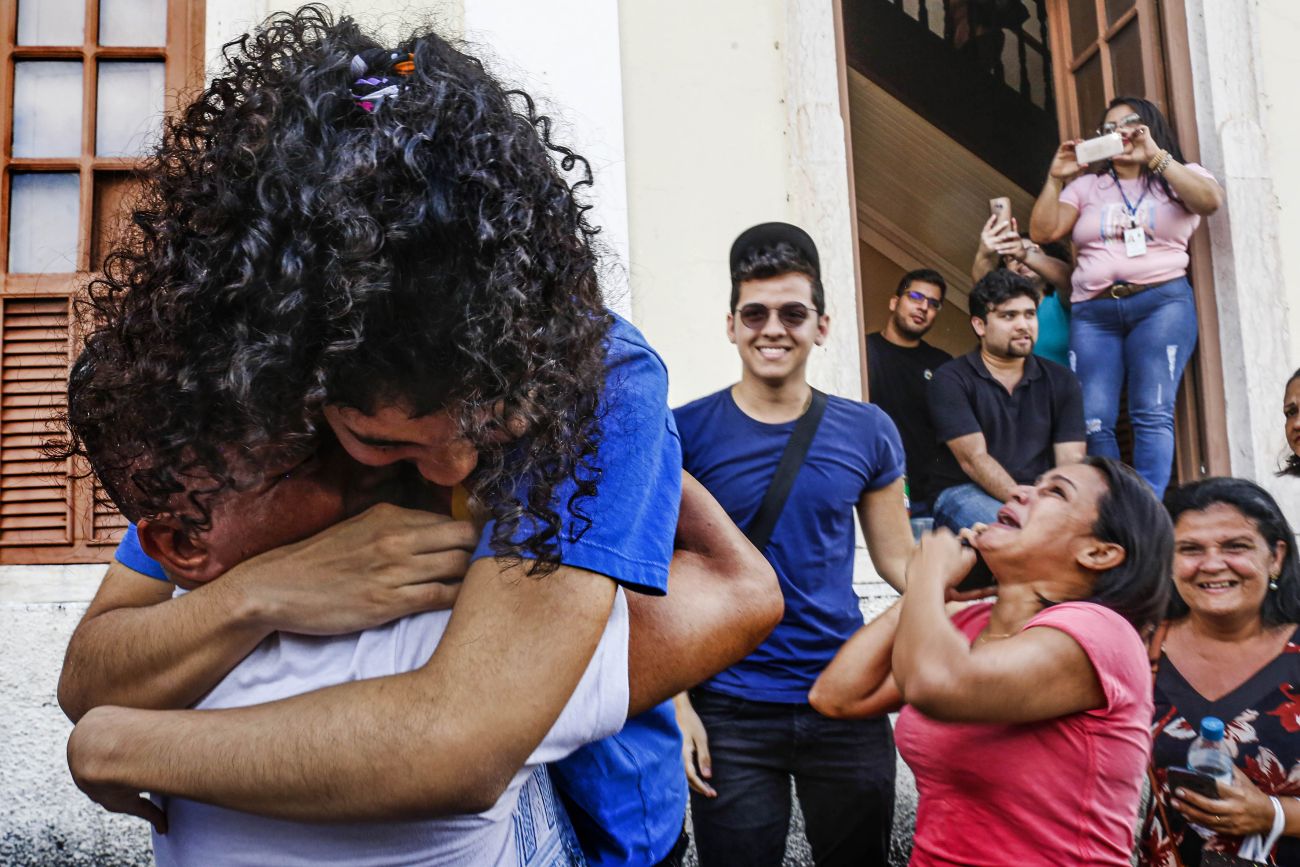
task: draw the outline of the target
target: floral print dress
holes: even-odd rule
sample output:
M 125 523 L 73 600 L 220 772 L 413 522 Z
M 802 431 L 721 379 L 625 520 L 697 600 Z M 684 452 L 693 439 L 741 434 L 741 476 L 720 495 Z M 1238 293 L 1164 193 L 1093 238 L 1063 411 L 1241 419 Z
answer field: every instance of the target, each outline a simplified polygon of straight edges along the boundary
M 1154 689 L 1153 758 L 1164 813 L 1152 806 L 1142 835 L 1140 864 L 1156 867 L 1175 867 L 1173 851 L 1176 847 L 1185 867 L 1200 865 L 1202 850 L 1236 853 L 1242 838 L 1214 836 L 1205 841 L 1170 804 L 1165 770 L 1171 766 L 1186 766 L 1188 750 L 1203 716 L 1215 716 L 1225 721 L 1225 738 L 1236 763 L 1259 789 L 1269 795 L 1300 796 L 1300 629 L 1296 630 L 1280 654 L 1252 677 L 1216 701 L 1208 701 L 1195 690 L 1164 654 L 1159 660 Z M 1300 865 L 1300 837 L 1282 837 L 1272 853 L 1271 865 Z

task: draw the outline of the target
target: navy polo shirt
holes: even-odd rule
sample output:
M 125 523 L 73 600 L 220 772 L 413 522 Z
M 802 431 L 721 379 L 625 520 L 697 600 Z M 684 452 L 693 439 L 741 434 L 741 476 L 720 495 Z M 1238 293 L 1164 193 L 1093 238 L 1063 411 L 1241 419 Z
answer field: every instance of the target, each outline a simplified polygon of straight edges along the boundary
M 944 364 L 935 372 L 926 396 L 938 441 L 945 443 L 962 436 L 983 432 L 988 451 L 1018 484 L 1030 484 L 1055 465 L 1053 446 L 1059 443 L 1084 443 L 1085 437 L 1081 387 L 1074 373 L 1060 364 L 1032 355 L 1026 357 L 1022 378 L 1011 393 L 989 372 L 978 349 Z M 972 481 L 961 469 L 950 449 L 945 448 L 935 471 L 933 488 L 936 492 Z

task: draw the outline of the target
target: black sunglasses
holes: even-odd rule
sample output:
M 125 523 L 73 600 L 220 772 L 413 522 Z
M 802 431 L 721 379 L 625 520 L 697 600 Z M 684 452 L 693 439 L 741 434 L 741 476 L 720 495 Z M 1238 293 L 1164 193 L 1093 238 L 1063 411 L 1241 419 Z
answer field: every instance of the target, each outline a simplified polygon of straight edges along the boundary
M 925 303 L 933 310 L 938 311 L 943 307 L 943 300 L 931 298 L 916 290 L 907 290 L 903 294 L 911 300 L 918 303 Z
M 781 324 L 788 329 L 796 329 L 805 323 L 814 309 L 798 302 L 790 302 L 775 308 L 759 303 L 749 303 L 738 308 L 737 312 L 741 322 L 748 328 L 755 330 L 761 329 L 769 321 L 771 311 L 775 310 Z

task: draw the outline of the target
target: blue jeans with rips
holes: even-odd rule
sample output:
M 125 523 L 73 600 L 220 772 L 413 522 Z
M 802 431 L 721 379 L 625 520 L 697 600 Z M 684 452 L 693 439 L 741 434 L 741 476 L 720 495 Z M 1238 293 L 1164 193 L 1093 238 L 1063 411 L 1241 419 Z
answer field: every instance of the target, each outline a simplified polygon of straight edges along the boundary
M 1081 382 L 1088 453 L 1118 459 L 1120 455 L 1115 433 L 1121 391 L 1127 381 L 1129 414 L 1134 432 L 1134 468 L 1161 498 L 1171 476 L 1174 453 L 1174 412 L 1181 376 L 1197 342 L 1197 317 L 1190 283 L 1184 277 L 1149 288 L 1129 297 L 1117 299 L 1104 295 L 1075 305 L 1072 310 L 1070 340 L 1071 365 Z
M 947 488 L 936 498 L 933 509 L 935 526 L 944 526 L 955 532 L 978 523 L 990 524 L 995 522 L 999 511 L 1003 503 L 990 495 L 981 487 L 973 482 Z

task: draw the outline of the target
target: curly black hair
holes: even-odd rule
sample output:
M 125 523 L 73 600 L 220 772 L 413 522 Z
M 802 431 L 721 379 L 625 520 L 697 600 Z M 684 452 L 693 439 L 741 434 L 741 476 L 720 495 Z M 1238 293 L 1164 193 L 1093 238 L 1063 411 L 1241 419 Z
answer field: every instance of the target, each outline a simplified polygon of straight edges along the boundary
M 1029 280 L 1007 269 L 999 268 L 988 272 L 973 286 L 969 295 L 969 311 L 971 316 L 987 321 L 988 311 L 1017 297 L 1028 297 L 1037 305 L 1041 300 L 1040 293 Z
M 394 403 L 414 415 L 449 411 L 481 457 L 468 486 L 497 519 L 492 540 L 497 555 L 532 558 L 543 572 L 557 564 L 560 533 L 580 535 L 591 523 L 582 506 L 597 490 L 606 333 L 612 323 L 598 284 L 594 234 L 581 193 L 592 181 L 586 160 L 551 139 L 551 122 L 524 92 L 506 90 L 478 61 L 426 27 L 395 46 L 383 46 L 351 20 L 316 4 L 275 16 L 223 48 L 224 67 L 197 99 L 170 121 L 143 174 L 143 192 L 132 213 L 132 230 L 87 289 L 94 329 L 72 379 L 64 454 L 88 454 L 118 500 L 137 516 L 158 513 L 200 473 L 215 480 L 198 499 L 200 522 L 211 519 L 203 500 L 235 483 L 236 463 L 310 446 L 327 403 L 369 411 Z M 362 107 L 352 93 L 358 55 L 371 62 L 370 74 L 402 75 L 399 95 Z M 565 527 L 560 504 L 566 490 L 572 521 Z M 387 69 L 373 70 L 375 57 L 393 58 Z M 504 428 L 527 434 L 502 444 Z

